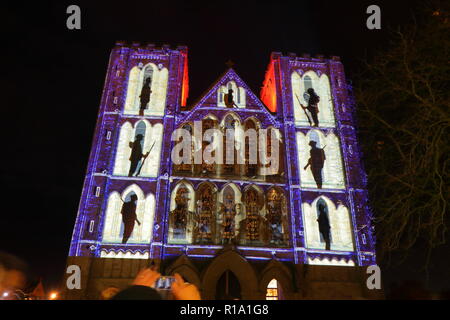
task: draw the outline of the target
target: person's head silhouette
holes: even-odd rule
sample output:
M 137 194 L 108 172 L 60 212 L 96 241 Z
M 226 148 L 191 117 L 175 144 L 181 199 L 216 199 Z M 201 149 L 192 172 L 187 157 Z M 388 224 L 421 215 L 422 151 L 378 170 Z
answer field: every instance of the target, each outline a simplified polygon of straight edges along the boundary
M 312 148 L 316 148 L 317 143 L 314 141 L 310 141 L 309 144 Z
M 143 135 L 142 134 L 138 134 L 137 136 L 136 134 L 136 141 L 141 141 L 143 139 Z

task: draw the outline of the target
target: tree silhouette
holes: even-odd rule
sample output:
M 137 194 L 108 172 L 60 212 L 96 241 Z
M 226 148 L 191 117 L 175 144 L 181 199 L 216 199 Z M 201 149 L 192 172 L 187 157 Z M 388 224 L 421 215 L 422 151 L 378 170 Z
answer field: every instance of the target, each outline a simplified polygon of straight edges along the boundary
M 450 63 L 450 33 L 449 4 L 444 2 L 431 2 L 421 8 L 420 12 L 410 25 L 391 32 L 392 41 L 389 47 L 375 56 L 370 62 L 365 62 L 364 71 L 356 77 L 354 91 L 357 102 L 360 133 L 368 176 L 370 194 L 374 211 L 380 256 L 385 256 L 393 251 L 405 253 L 419 242 L 425 241 L 430 255 L 432 248 L 445 243 L 448 220 L 450 192 L 449 184 L 450 124 L 449 85 Z

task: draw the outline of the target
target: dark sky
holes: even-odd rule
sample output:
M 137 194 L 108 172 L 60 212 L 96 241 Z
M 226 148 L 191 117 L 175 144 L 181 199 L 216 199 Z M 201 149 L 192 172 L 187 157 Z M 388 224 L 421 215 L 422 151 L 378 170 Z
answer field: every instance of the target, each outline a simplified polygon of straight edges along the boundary
M 1 174 L 3 202 L 5 206 L 0 215 L 0 249 L 15 254 L 28 262 L 36 274 L 44 276 L 46 284 L 53 285 L 63 273 L 89 153 L 110 51 L 116 40 L 151 42 L 156 44 L 187 45 L 189 50 L 190 101 L 195 100 L 226 68 L 225 63 L 229 58 L 235 62 L 235 69 L 258 96 L 271 51 L 334 55 L 341 55 L 349 79 L 359 69 L 361 58 L 372 55 L 387 45 L 387 28 L 403 24 L 411 17 L 416 1 L 397 0 L 393 1 L 307 1 L 299 0 L 287 2 L 237 1 L 212 1 L 208 4 L 191 1 L 178 4 L 173 1 L 111 1 L 72 1 L 42 2 L 1 9 L 2 31 L 2 125 L 3 137 Z M 366 7 L 371 4 L 378 4 L 382 11 L 382 30 L 371 31 L 366 28 Z M 76 31 L 66 29 L 66 7 L 71 4 L 80 5 L 82 15 L 82 30 Z M 410 278 L 425 279 L 417 270 L 417 262 L 422 258 L 417 258 L 411 263 L 387 272 L 387 280 L 399 275 Z M 441 284 L 442 274 L 436 272 L 432 283 Z

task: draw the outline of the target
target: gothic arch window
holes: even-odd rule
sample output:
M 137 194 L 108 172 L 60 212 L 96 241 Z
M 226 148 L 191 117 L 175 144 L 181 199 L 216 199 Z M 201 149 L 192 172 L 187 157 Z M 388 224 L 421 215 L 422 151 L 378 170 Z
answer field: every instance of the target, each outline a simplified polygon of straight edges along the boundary
M 260 171 L 265 176 L 266 180 L 271 176 L 282 177 L 284 173 L 284 152 L 283 141 L 281 133 L 277 128 L 271 126 L 266 129 L 266 147 L 265 154 L 267 158 L 268 163 L 264 164 L 265 161 L 261 161 L 261 167 L 265 169 Z
M 227 114 L 223 119 L 221 127 L 223 132 L 223 145 L 224 149 L 223 156 L 224 156 L 222 169 L 221 173 L 226 175 L 229 174 L 233 175 L 239 173 L 239 167 L 235 164 L 237 164 L 238 156 L 237 152 L 238 148 L 237 143 L 240 132 L 238 131 L 240 128 L 240 120 L 233 114 Z
M 244 154 L 245 164 L 244 171 L 246 176 L 249 177 L 256 178 L 260 174 L 259 169 L 260 164 L 258 152 L 258 142 L 260 125 L 259 121 L 253 118 L 250 118 L 245 121 L 244 126 L 244 135 L 243 139 L 244 145 Z
M 185 158 L 184 151 L 186 150 L 182 150 L 179 152 L 179 156 L 186 160 L 179 164 L 174 164 L 174 167 L 175 171 L 179 172 L 188 173 L 193 173 L 194 164 L 194 160 L 195 144 L 193 140 L 194 136 L 193 135 L 193 125 L 190 123 L 186 123 L 179 127 L 187 132 L 184 133 L 188 134 L 191 138 L 190 153 L 191 153 L 189 158 L 188 153 Z M 183 139 L 180 134 L 176 139 L 177 143 L 182 143 L 182 139 Z M 187 153 L 189 152 L 189 149 L 187 149 Z
M 217 106 L 220 107 L 226 107 L 225 100 L 225 95 L 229 93 L 228 92 L 229 89 L 233 90 L 233 100 L 235 104 L 236 104 L 238 108 L 245 108 L 246 106 L 246 93 L 245 88 L 241 87 L 238 86 L 235 81 L 230 81 L 224 85 L 219 87 L 217 94 Z
M 267 236 L 269 244 L 274 245 L 288 245 L 289 235 L 287 216 L 287 202 L 283 190 L 277 187 L 271 187 L 266 194 L 266 218 L 268 225 L 268 234 Z
M 266 300 L 281 300 L 281 287 L 280 283 L 276 279 L 272 279 L 268 284 L 267 287 L 266 296 Z
M 189 244 L 193 242 L 194 217 L 195 207 L 195 193 L 191 184 L 185 181 L 180 181 L 173 190 L 171 196 L 169 218 L 169 228 L 168 243 Z
M 208 243 L 212 243 L 214 240 L 214 236 L 216 233 L 216 218 L 215 214 L 217 205 L 217 188 L 210 183 L 204 181 L 198 188 L 196 195 L 195 219 L 196 224 L 194 228 L 194 243 L 204 244 Z
M 219 206 L 216 219 L 217 225 L 217 235 L 216 242 L 223 244 L 234 242 L 239 232 L 239 228 L 240 222 L 243 218 L 241 214 L 241 193 L 238 187 L 234 184 L 230 183 L 223 188 L 219 194 Z
M 116 191 L 112 192 L 108 199 L 105 220 L 105 224 L 103 230 L 103 243 L 137 243 L 150 243 L 153 233 L 153 226 L 155 206 L 155 197 L 151 192 L 145 196 L 143 192 L 137 185 L 133 184 L 127 188 L 120 194 Z
M 331 132 L 326 135 L 321 131 L 313 129 L 309 131 L 305 134 L 301 132 L 297 132 L 297 147 L 299 171 L 301 183 L 301 187 L 312 188 L 335 189 L 345 189 L 345 184 L 343 166 L 339 140 L 335 134 Z
M 203 156 L 202 157 L 202 162 L 200 170 L 202 174 L 213 174 L 217 173 L 218 164 L 220 161 L 220 148 L 222 143 L 218 140 L 222 138 L 216 135 L 218 133 L 210 134 L 212 132 L 207 130 L 218 129 L 218 122 L 216 117 L 209 115 L 202 120 L 202 135 L 203 139 L 201 143 L 202 147 Z
M 160 162 L 160 155 L 162 144 L 163 126 L 161 123 L 157 123 L 152 126 L 147 120 L 140 120 L 133 127 L 130 122 L 125 122 L 122 126 L 120 132 L 114 168 L 114 175 L 123 176 L 129 175 L 131 166 L 133 161 L 137 161 L 137 164 L 133 164 L 136 168 L 131 176 L 150 177 L 156 177 L 158 174 Z M 132 151 L 135 143 L 139 143 L 144 157 L 140 157 L 132 156 Z
M 143 67 L 135 66 L 129 71 L 127 93 L 125 102 L 124 113 L 138 115 L 141 105 L 141 101 L 140 97 L 143 86 L 150 85 L 151 94 L 150 92 L 149 100 L 146 104 L 146 108 L 143 115 L 154 115 L 161 116 L 164 114 L 168 83 L 168 69 L 164 67 L 159 68 L 153 63 L 149 63 Z
M 311 77 L 307 75 L 303 78 L 304 86 L 305 91 L 306 91 L 311 88 L 313 88 L 312 81 Z M 306 103 L 307 98 L 305 96 L 304 99 Z
M 325 219 L 329 224 L 330 218 L 327 205 L 324 199 L 323 198 L 319 198 L 318 202 L 317 200 L 315 211 L 316 209 L 316 217 L 319 221 L 321 212 L 322 210 L 325 215 L 326 219 Z M 318 225 L 317 227 L 319 228 L 320 240 L 321 243 L 325 243 L 325 240 L 323 236 L 320 232 L 320 229 Z M 329 236 L 330 237 L 330 241 L 331 243 L 333 242 L 332 235 L 331 233 Z
M 312 126 L 314 122 L 313 116 L 309 110 L 305 110 L 300 106 L 308 107 L 309 96 L 308 89 L 312 88 L 319 97 L 318 110 L 317 116 L 319 124 L 319 127 L 335 127 L 335 122 L 334 109 L 331 95 L 330 82 L 328 77 L 325 73 L 320 75 L 314 71 L 310 70 L 302 74 L 300 71 L 294 71 L 291 75 L 292 94 L 294 114 L 295 124 L 298 126 Z
M 245 190 L 244 194 L 243 205 L 245 213 L 245 219 L 241 220 L 239 228 L 240 232 L 240 236 L 239 239 L 241 243 L 249 245 L 262 245 L 267 242 L 266 224 L 262 215 L 264 206 L 264 196 L 262 191 L 259 187 L 252 185 Z
M 331 250 L 340 251 L 353 251 L 354 249 L 352 227 L 350 215 L 348 208 L 341 204 L 337 206 L 328 198 L 324 196 L 321 196 L 317 198 L 310 204 L 306 202 L 302 205 L 303 218 L 305 229 L 306 247 L 313 249 L 325 249 L 325 242 L 319 229 L 319 222 L 317 221 L 320 213 L 320 206 L 324 207 L 329 221 L 330 229 Z

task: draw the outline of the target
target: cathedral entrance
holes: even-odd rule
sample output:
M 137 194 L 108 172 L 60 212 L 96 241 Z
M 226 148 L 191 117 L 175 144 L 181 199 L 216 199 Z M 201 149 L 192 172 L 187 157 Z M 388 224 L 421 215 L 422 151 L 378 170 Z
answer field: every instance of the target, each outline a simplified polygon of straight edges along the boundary
M 239 281 L 232 271 L 226 270 L 222 275 L 217 282 L 216 289 L 216 293 L 215 300 L 232 300 L 241 299 L 241 287 Z

